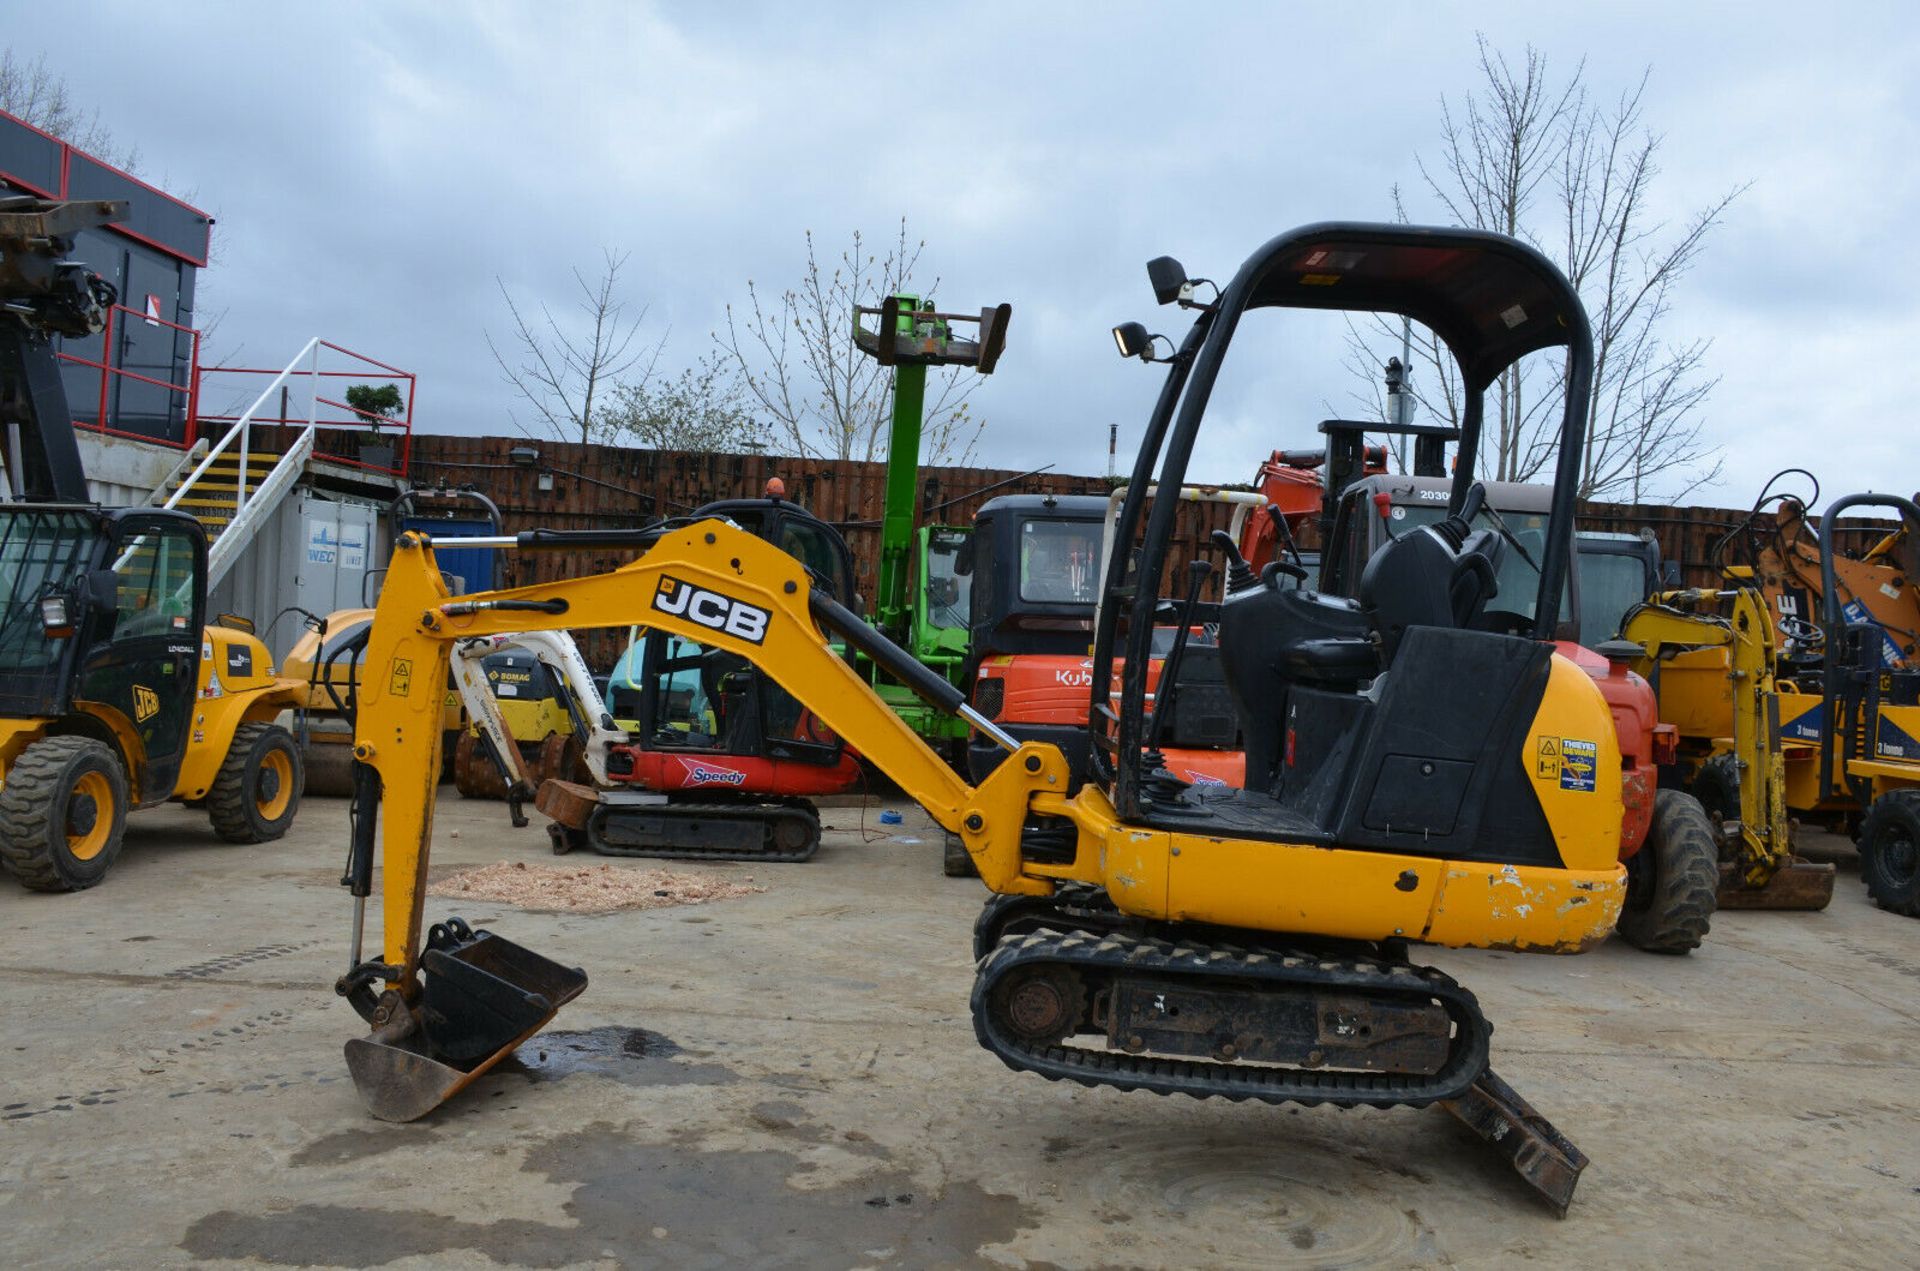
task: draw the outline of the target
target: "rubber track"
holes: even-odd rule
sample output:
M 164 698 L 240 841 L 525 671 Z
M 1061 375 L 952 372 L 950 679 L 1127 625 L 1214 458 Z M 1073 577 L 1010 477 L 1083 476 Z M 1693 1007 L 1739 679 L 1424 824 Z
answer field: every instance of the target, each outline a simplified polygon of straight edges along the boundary
M 606 843 L 596 832 L 599 813 L 588 820 L 587 845 L 599 855 L 673 860 L 805 862 L 816 853 L 822 837 L 817 811 L 803 800 L 790 803 L 675 803 L 644 809 L 648 815 L 699 817 L 707 819 L 749 820 L 760 822 L 764 828 L 762 850 L 745 851 L 729 848 L 636 847 Z M 774 847 L 774 826 L 777 821 L 798 820 L 806 825 L 806 843 L 798 849 L 781 849 Z
M 1242 1101 L 1384 1107 L 1425 1105 L 1462 1096 L 1487 1069 L 1491 1029 L 1472 994 L 1442 972 L 1404 962 L 1326 955 L 1312 951 L 1248 950 L 1122 934 L 1046 929 L 1007 937 L 979 966 L 971 1003 L 977 1038 L 1011 1068 L 1084 1085 Z M 1138 975 L 1240 979 L 1251 987 L 1296 987 L 1439 1000 L 1456 1027 L 1451 1051 L 1443 1070 L 1431 1075 L 1315 1070 L 1145 1056 L 1056 1044 L 1036 1048 L 1002 1033 L 986 1006 L 995 983 L 1017 968 L 1045 964 L 1099 970 L 1120 977 Z
M 977 917 L 973 932 L 973 953 L 976 964 L 988 957 L 1001 942 L 1010 927 L 1021 922 L 1060 930 L 1068 928 L 1104 932 L 1125 920 L 1102 887 L 1080 882 L 1060 882 L 1051 896 L 996 894 L 988 900 Z
M 26 747 L 9 773 L 5 788 L 0 790 L 0 853 L 8 870 L 28 889 L 47 893 L 73 890 L 59 875 L 45 849 L 49 830 L 48 821 L 53 812 L 51 802 L 37 793 L 51 790 L 60 773 L 79 752 L 97 747 L 111 758 L 111 753 L 100 743 L 76 736 L 53 736 Z M 110 844 L 105 850 L 117 852 L 117 847 Z

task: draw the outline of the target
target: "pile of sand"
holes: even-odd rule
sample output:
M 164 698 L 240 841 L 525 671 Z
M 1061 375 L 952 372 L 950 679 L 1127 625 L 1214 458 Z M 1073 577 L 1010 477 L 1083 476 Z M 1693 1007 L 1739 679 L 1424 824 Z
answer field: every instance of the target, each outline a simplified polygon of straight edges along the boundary
M 602 864 L 594 866 L 541 866 L 513 860 L 459 871 L 429 884 L 428 895 L 505 903 L 531 909 L 592 913 L 631 909 L 649 909 L 737 897 L 765 891 L 764 887 L 753 885 L 750 877 L 739 883 L 708 875 Z

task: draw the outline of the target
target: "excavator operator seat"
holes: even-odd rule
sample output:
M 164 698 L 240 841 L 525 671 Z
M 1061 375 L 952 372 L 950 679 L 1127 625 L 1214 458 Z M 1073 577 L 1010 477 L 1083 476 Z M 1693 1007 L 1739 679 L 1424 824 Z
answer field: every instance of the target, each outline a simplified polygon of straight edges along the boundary
M 1484 493 L 1477 484 L 1468 494 L 1462 513 L 1400 534 L 1372 557 L 1361 576 L 1358 601 L 1318 593 L 1262 586 L 1230 597 L 1224 607 L 1219 640 L 1224 677 L 1241 721 L 1246 747 L 1246 781 L 1248 789 L 1269 789 L 1306 733 L 1331 746 L 1373 710 L 1361 689 L 1389 669 L 1408 632 L 1415 628 L 1474 630 L 1487 602 L 1497 593 L 1496 575 L 1506 546 L 1496 534 L 1469 528 Z M 1338 764 L 1320 773 L 1331 781 Z
M 1359 582 L 1360 606 L 1380 643 L 1382 662 L 1389 665 L 1407 629 L 1413 626 L 1475 628 L 1487 602 L 1498 594 L 1497 574 L 1506 545 L 1492 530 L 1470 531 L 1452 516 L 1434 525 L 1417 527 L 1394 538 L 1369 560 Z

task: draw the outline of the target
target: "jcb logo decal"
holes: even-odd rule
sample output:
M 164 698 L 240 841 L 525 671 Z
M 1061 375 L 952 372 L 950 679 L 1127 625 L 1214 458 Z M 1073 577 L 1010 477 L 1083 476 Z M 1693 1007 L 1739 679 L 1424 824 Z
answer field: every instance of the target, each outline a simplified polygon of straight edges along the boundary
M 155 691 L 144 686 L 134 685 L 132 690 L 136 722 L 144 722 L 157 714 L 160 708 L 159 696 Z
M 764 641 L 770 619 L 770 611 L 687 583 L 671 577 L 662 576 L 652 602 L 652 608 L 662 613 L 686 618 L 698 624 L 757 645 Z

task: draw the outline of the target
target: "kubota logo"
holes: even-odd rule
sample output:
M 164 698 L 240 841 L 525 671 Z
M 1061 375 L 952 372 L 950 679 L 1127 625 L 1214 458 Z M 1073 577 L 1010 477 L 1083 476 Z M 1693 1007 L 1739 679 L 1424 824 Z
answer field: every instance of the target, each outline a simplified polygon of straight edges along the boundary
M 769 611 L 668 576 L 662 576 L 651 604 L 654 609 L 665 614 L 684 617 L 701 625 L 757 645 L 763 643 L 770 620 Z
M 160 706 L 158 694 L 146 686 L 134 685 L 132 689 L 136 721 L 144 722 L 158 713 Z
M 718 785 L 740 786 L 744 784 L 746 775 L 743 771 L 682 759 L 680 762 L 690 782 L 697 785 Z

